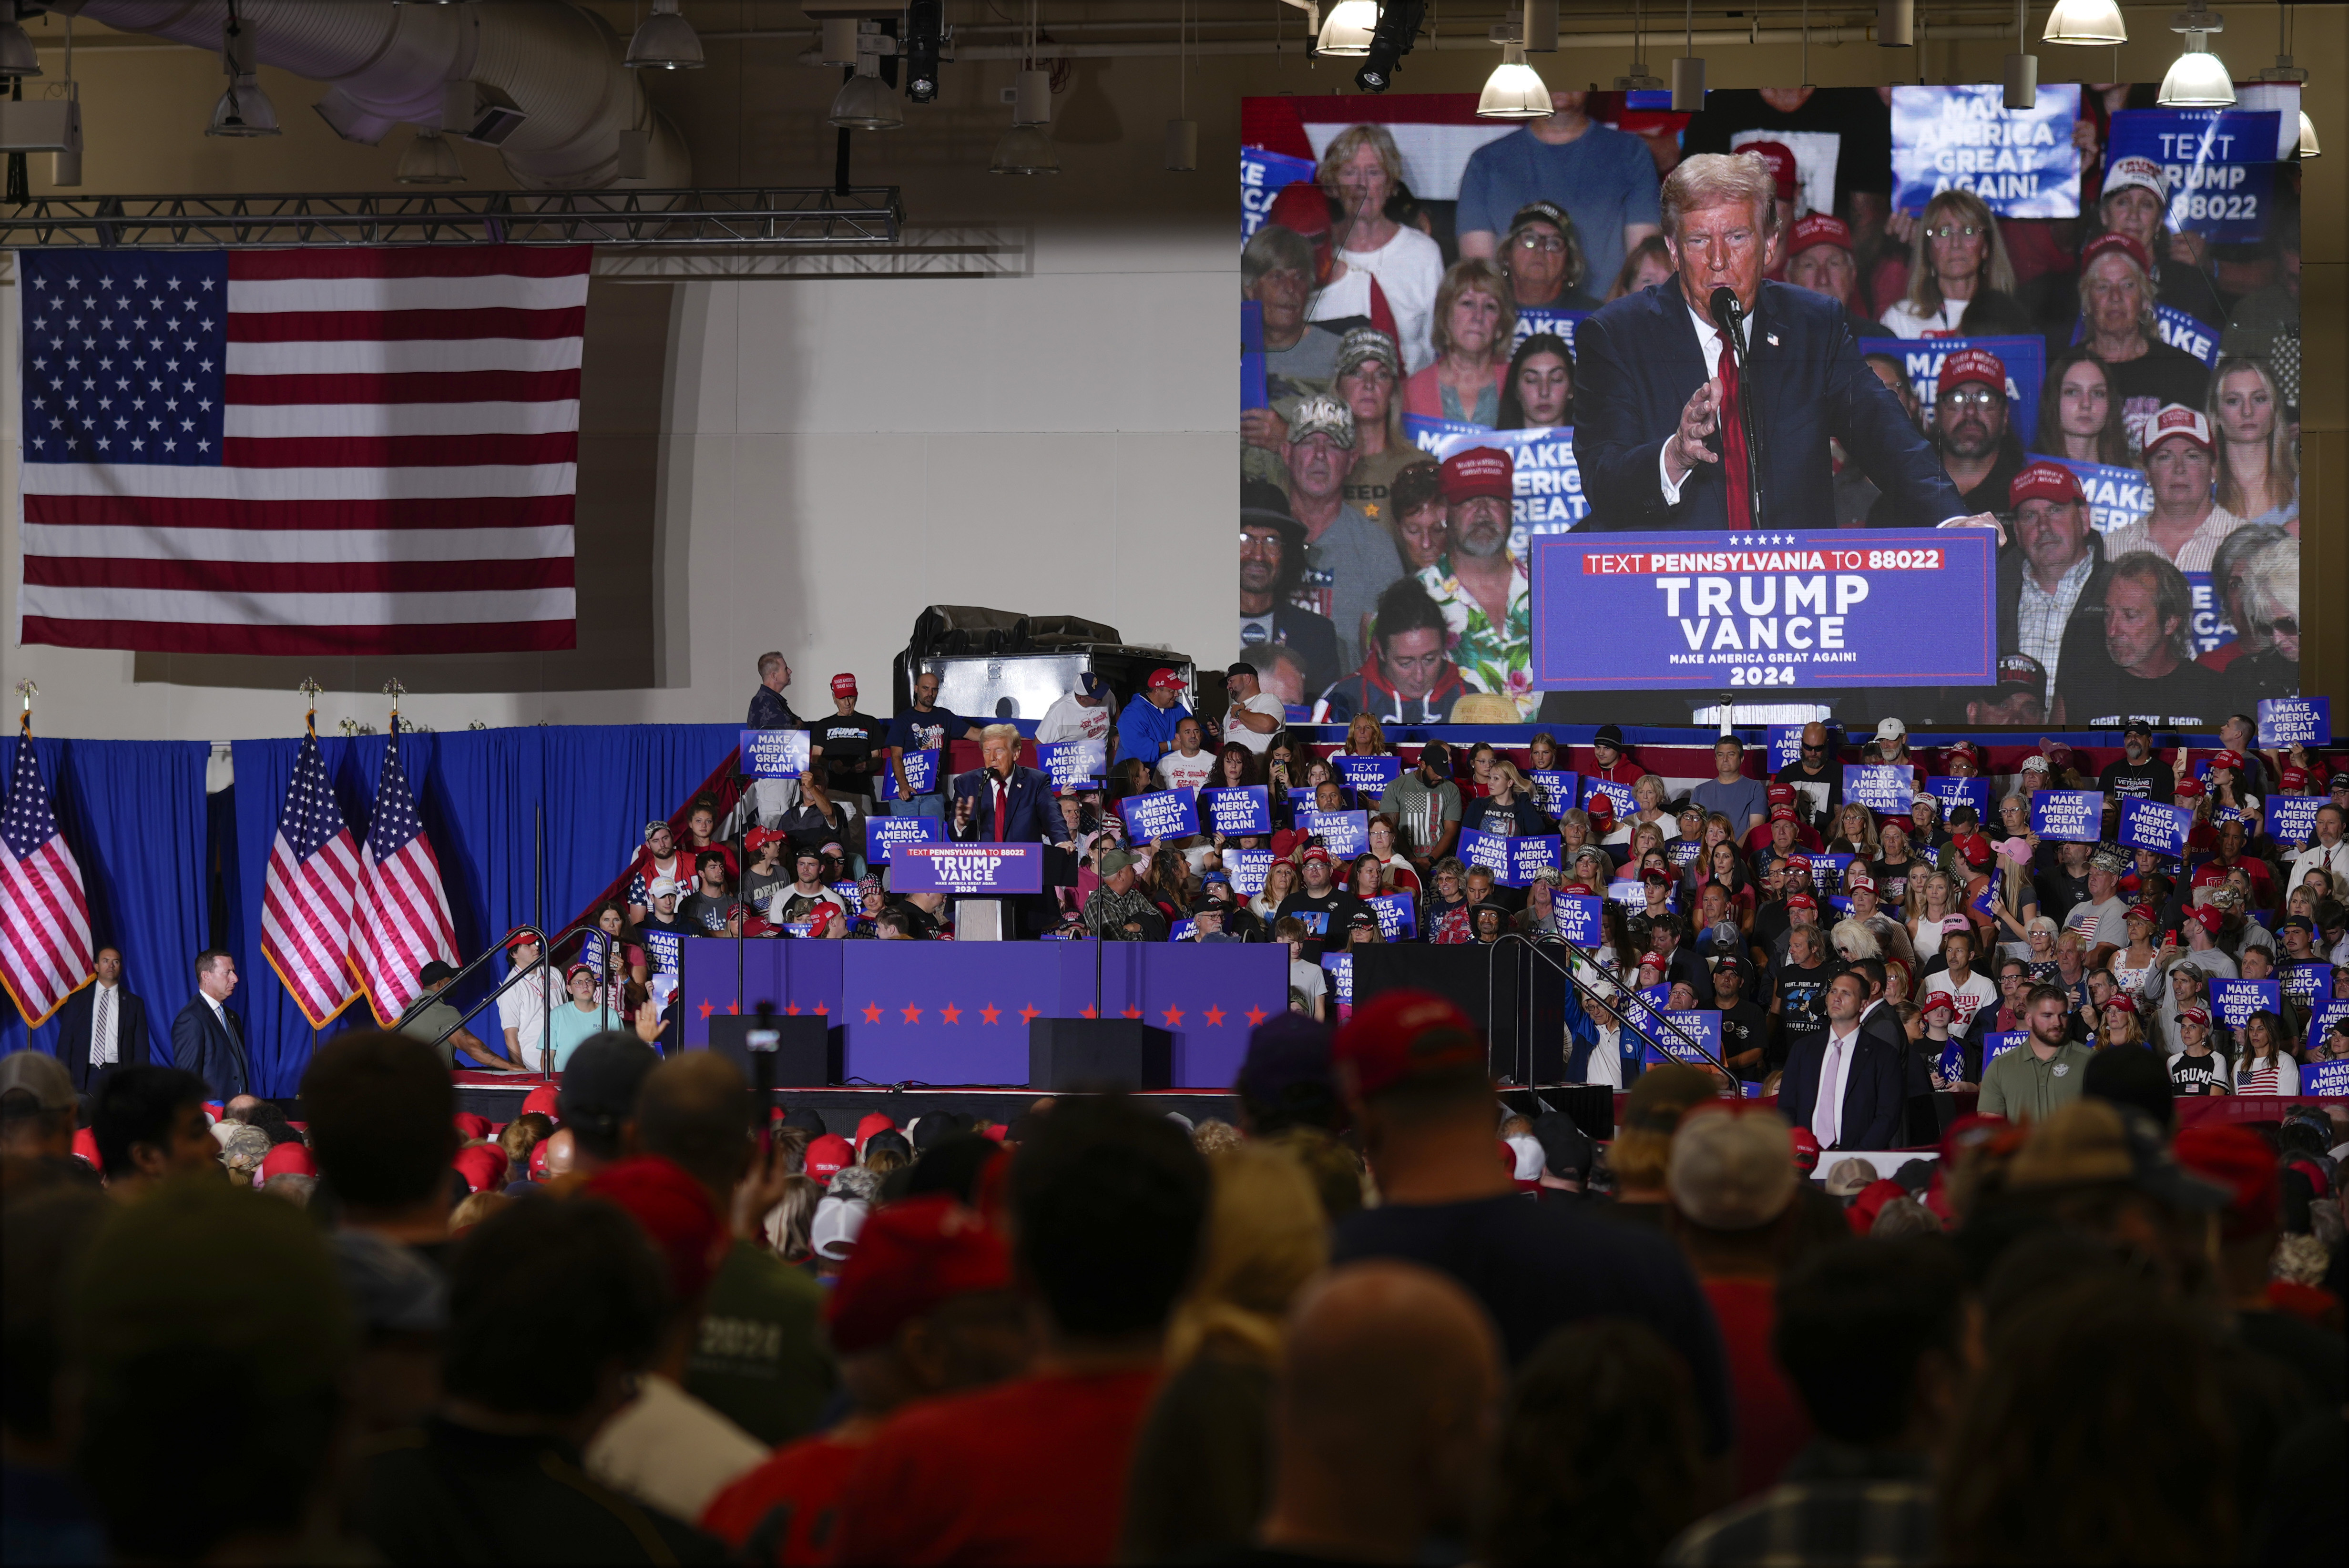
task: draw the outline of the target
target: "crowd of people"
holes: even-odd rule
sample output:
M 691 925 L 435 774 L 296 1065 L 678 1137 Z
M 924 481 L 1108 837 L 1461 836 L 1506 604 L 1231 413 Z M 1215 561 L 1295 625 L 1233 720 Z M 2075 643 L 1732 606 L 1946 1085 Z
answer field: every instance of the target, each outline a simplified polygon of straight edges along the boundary
M 1693 118 L 1625 109 L 1619 95 L 1553 92 L 1555 111 L 1476 150 L 1451 204 L 1413 196 L 1393 131 L 1376 123 L 1350 127 L 1321 149 L 1315 179 L 1277 191 L 1242 254 L 1241 293 L 1262 324 L 1262 404 L 1242 411 L 1240 624 L 1243 652 L 1284 699 L 1340 723 L 1362 711 L 1390 722 L 1442 719 L 1463 693 L 1504 697 L 1531 720 L 1543 702 L 1531 679 L 1529 538 L 1569 529 L 1659 526 L 1640 515 L 1610 516 L 1583 444 L 1577 447 L 1588 517 L 1555 510 L 1550 471 L 1521 486 L 1509 443 L 1478 446 L 1473 428 L 1576 435 L 1576 324 L 1609 303 L 1671 284 L 1677 185 L 1733 150 L 1754 166 L 1770 278 L 1833 300 L 1868 366 L 1930 449 L 1971 517 L 1995 517 L 2006 531 L 1999 576 L 2000 678 L 1993 687 L 1938 692 L 1909 711 L 1944 722 L 2107 725 L 2134 713 L 2195 726 L 2298 688 L 2300 242 L 2295 165 L 2278 163 L 2263 239 L 2220 243 L 2173 220 L 2171 175 L 2149 158 L 2106 153 L 2115 111 L 2151 106 L 2151 88 L 2084 88 L 2078 219 L 2002 218 L 1961 187 L 1942 191 L 1916 212 L 1892 210 L 1889 88 L 1717 91 Z M 1803 527 L 1934 527 L 1909 493 L 1889 493 L 1837 444 L 1832 504 Z M 1920 384 L 1898 339 L 2043 339 L 2045 375 L 2037 387 L 1986 347 L 1961 348 Z M 1424 668 L 1412 661 L 1424 633 L 1441 625 L 1444 657 Z M 1832 206 L 1812 207 L 1825 192 L 1806 155 L 1832 165 Z
M 459 1110 L 450 1072 L 423 1042 L 388 1032 L 338 1036 L 310 1061 L 297 1102 L 213 1101 L 196 1075 L 156 1063 L 122 1067 L 88 1097 L 44 1053 L 0 1060 L 0 1208 L 7 1318 L 0 1535 L 11 1564 L 157 1562 L 977 1563 L 2145 1561 L 2329 1562 L 2344 1524 L 2343 1106 L 2300 1106 L 2279 1120 L 2180 1125 L 2168 1081 L 2102 1051 L 2071 1101 L 1963 1119 L 1889 1176 L 1687 1066 L 1658 1068 L 1597 1126 L 1495 1087 L 1478 1029 L 1443 997 L 1399 989 L 1366 1002 L 1342 1027 L 1278 1015 L 1255 1028 L 1225 1116 L 1195 1122 L 1113 1093 L 1028 1102 L 1007 1125 L 948 1109 L 913 1118 L 763 1105 L 730 1059 L 599 1033 L 502 1124 Z

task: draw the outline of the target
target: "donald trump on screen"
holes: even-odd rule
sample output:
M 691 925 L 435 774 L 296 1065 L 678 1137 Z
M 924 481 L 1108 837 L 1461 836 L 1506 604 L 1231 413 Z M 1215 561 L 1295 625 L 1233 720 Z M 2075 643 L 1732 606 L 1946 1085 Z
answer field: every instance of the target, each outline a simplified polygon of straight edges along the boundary
M 1774 172 L 1754 154 L 1701 154 L 1680 163 L 1661 188 L 1662 231 L 1677 275 L 1610 304 L 1578 326 L 1576 455 L 1594 511 L 1584 526 L 1592 530 L 1733 531 L 1753 527 L 1750 497 L 1758 501 L 1761 527 L 1793 529 L 1834 528 L 1832 437 L 1885 495 L 1880 521 L 1899 527 L 1999 526 L 1991 513 L 1969 516 L 1940 459 L 1877 376 L 1865 366 L 1840 304 L 1823 295 L 1764 279 L 1779 243 Z M 1745 347 L 1744 395 L 1718 317 L 1733 296 Z

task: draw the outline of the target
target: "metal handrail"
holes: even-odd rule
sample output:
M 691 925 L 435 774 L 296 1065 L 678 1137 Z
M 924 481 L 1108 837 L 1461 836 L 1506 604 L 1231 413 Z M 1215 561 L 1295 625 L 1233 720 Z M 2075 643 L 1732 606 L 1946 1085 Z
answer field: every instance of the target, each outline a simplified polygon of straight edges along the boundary
M 447 992 L 511 945 L 514 937 L 527 934 L 537 938 L 542 955 L 535 965 L 512 971 L 481 999 L 460 1014 L 458 1019 L 428 1044 L 437 1049 L 482 1011 L 499 1000 L 505 991 L 537 970 L 550 976 L 554 972 L 554 950 L 575 935 L 599 929 L 584 919 L 558 934 L 551 942 L 540 927 L 527 923 L 516 926 L 503 942 L 492 946 L 457 971 L 436 996 L 445 996 Z M 538 1076 L 550 1082 L 553 1077 L 551 1036 L 554 999 L 550 996 L 543 1011 L 542 1066 Z
M 1686 1058 L 1638 1025 L 1618 1004 L 1604 997 L 1566 965 L 1543 950 L 1546 943 L 1539 943 L 1521 933 L 1505 933 L 1499 941 L 1516 941 L 1558 972 L 1588 1003 L 1606 1007 L 1617 1019 L 1618 1026 L 1630 1032 L 1637 1039 L 1678 1060 Z M 1738 1076 L 1682 1027 L 1642 1002 L 1640 1010 L 1651 1015 L 1657 1026 L 1677 1038 L 1681 1045 L 1733 1080 Z M 1590 961 L 1595 968 L 1603 969 L 1590 951 L 1554 934 L 1547 940 Z M 1619 991 L 1629 991 L 1632 988 L 1618 980 Z

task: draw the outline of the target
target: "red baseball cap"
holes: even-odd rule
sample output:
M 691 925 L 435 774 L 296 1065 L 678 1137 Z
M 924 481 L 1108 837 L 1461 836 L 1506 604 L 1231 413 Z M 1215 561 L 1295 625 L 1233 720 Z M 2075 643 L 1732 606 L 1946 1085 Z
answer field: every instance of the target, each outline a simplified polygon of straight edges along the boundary
M 1381 993 L 1366 1004 L 1359 1005 L 1333 1039 L 1331 1057 L 1340 1080 L 1355 1098 L 1368 1098 L 1413 1078 L 1484 1068 L 1487 1061 L 1486 1047 L 1469 1017 L 1451 1001 L 1429 992 L 1400 987 Z
M 101 1154 L 93 1130 L 82 1127 L 74 1132 L 72 1144 L 73 1153 L 95 1169 L 102 1166 Z
M 2161 407 L 2145 434 L 2144 449 L 2148 453 L 2162 441 L 2174 438 L 2190 441 L 2208 452 L 2215 449 L 2208 419 L 2201 411 L 2179 404 L 2168 404 Z
M 1818 244 L 1831 244 L 1848 252 L 1854 249 L 1849 227 L 1843 221 L 1829 214 L 1812 212 L 1795 221 L 1789 232 L 1786 253 L 1790 256 Z
M 2280 785 L 2284 793 L 2305 793 L 2311 779 L 2306 769 L 2294 766 L 2286 766 L 2280 769 Z
M 1449 505 L 1477 497 L 1493 497 L 1506 500 L 1514 496 L 1514 462 L 1508 453 L 1495 449 L 1479 447 L 1457 453 L 1443 462 L 1440 478 L 1443 498 Z
M 855 1162 L 855 1151 L 849 1140 L 835 1134 L 827 1133 L 812 1140 L 807 1146 L 803 1157 L 803 1172 L 812 1179 L 827 1183 L 841 1170 Z
M 1315 181 L 1292 181 L 1277 192 L 1268 209 L 1266 222 L 1290 229 L 1309 239 L 1318 239 L 1330 233 L 1332 224 L 1329 199 Z
M 840 673 L 832 677 L 829 686 L 834 698 L 845 697 L 853 698 L 859 694 L 855 676 L 851 673 Z
M 1929 1013 L 1937 1008 L 1945 1009 L 1954 1015 L 1956 1008 L 1955 998 L 1946 990 L 1936 989 L 1928 993 L 1921 1003 L 1920 1012 Z
M 1161 667 L 1152 673 L 1146 683 L 1148 689 L 1158 690 L 1183 690 L 1186 684 L 1176 672 L 1168 667 Z
M 2199 1006 L 2180 1007 L 2177 1015 L 2179 1022 L 2194 1021 L 2208 1027 L 2210 1022 L 2210 1016 L 2207 1008 Z
M 860 1153 L 868 1139 L 880 1130 L 896 1130 L 896 1125 L 891 1117 L 878 1111 L 866 1113 L 860 1120 L 854 1135 L 854 1141 Z
M 517 946 L 526 944 L 536 945 L 542 938 L 534 932 L 523 929 L 518 929 L 510 933 L 502 944 L 504 949 L 510 952 Z
M 1012 1282 L 1009 1253 L 1002 1238 L 979 1213 L 947 1193 L 928 1193 L 906 1199 L 873 1211 L 858 1235 L 857 1245 L 837 1280 L 825 1313 L 833 1347 L 842 1354 L 854 1354 L 890 1345 L 900 1328 L 961 1295 L 1008 1289 Z
M 308 1147 L 298 1141 L 288 1141 L 274 1146 L 262 1162 L 261 1171 L 264 1181 L 283 1174 L 317 1175 L 317 1170 Z
M 744 845 L 749 851 L 755 851 L 769 844 L 784 841 L 788 836 L 780 831 L 763 827 L 752 827 L 744 835 Z
M 1786 907 L 1790 910 L 1796 909 L 1806 909 L 1816 910 L 1818 906 L 1816 899 L 1809 893 L 1798 892 L 1788 896 L 1785 901 Z
M 598 1172 L 582 1186 L 582 1194 L 609 1202 L 634 1218 L 667 1264 L 675 1297 L 681 1305 L 698 1302 L 707 1290 L 721 1258 L 731 1244 L 726 1222 L 703 1186 L 670 1160 L 641 1155 L 623 1161 Z
M 2084 492 L 2077 478 L 2071 470 L 2054 461 L 2033 461 L 2018 473 L 2010 483 L 2010 505 L 2019 508 L 2026 500 L 2038 499 L 2061 503 L 2079 504 L 2085 501 Z
M 1792 803 L 1796 798 L 1796 791 L 1792 784 L 1775 783 L 1768 785 L 1765 793 L 1769 804 Z
M 1798 814 L 1792 805 L 1783 802 L 1778 802 L 1771 805 L 1768 811 L 1768 820 L 1774 822 L 1778 820 L 1799 821 Z
M 2222 912 L 2211 905 L 2199 905 L 2189 911 L 2188 917 L 2204 928 L 2207 932 L 2215 935 L 2222 926 L 2224 918 Z
M 2089 242 L 2080 252 L 2080 268 L 2084 273 L 2090 264 L 2103 255 L 2116 251 L 2127 256 L 2149 276 L 2152 270 L 2151 259 L 2145 247 L 2133 238 L 2116 232 L 2108 232 Z
M 1815 1133 L 1806 1126 L 1792 1128 L 1790 1134 L 1795 1168 L 1807 1173 L 1815 1170 L 1821 1156 L 1821 1149 Z
M 2176 780 L 2173 790 L 2173 799 L 2200 797 L 2206 793 L 2206 788 L 2200 779 L 2189 777 Z
M 460 1150 L 452 1161 L 453 1168 L 462 1176 L 473 1191 L 490 1190 L 502 1185 L 508 1160 L 502 1150 L 486 1144 L 475 1144 Z
M 1779 200 L 1793 200 L 1798 185 L 1798 165 L 1794 150 L 1781 143 L 1769 140 L 1756 140 L 1736 148 L 1736 153 L 1759 156 L 1771 168 Z
M 542 1084 L 535 1087 L 528 1093 L 518 1114 L 537 1113 L 547 1117 L 550 1121 L 559 1123 L 559 1088 L 553 1084 Z
M 2240 752 L 2231 749 L 2222 749 L 2213 754 L 2209 765 L 2213 769 L 2223 768 L 2239 774 L 2245 769 L 2246 760 Z
M 1810 857 L 1804 854 L 1797 853 L 1786 857 L 1785 863 L 1789 871 L 1799 870 L 1806 875 L 1813 870 L 1813 862 Z
M 1966 348 L 1944 357 L 1936 383 L 1936 398 L 1959 387 L 1970 383 L 1989 386 L 2003 395 L 2007 387 L 2007 372 L 2002 361 L 1994 354 L 1977 348 Z
M 1877 892 L 1877 885 L 1873 878 L 1865 874 L 1855 874 L 1848 879 L 1848 890 L 1855 892 L 1862 890 Z
M 2124 993 L 2116 993 L 2104 1005 L 2107 1008 L 2119 1008 L 2135 1016 L 2138 1010 L 2133 998 Z
M 1959 841 L 1959 852 L 1970 866 L 1978 869 L 1988 865 L 1993 858 L 1993 852 L 1987 840 L 1976 835 L 1970 835 Z
M 2232 1198 L 2220 1217 L 2222 1238 L 2232 1241 L 2247 1239 L 2276 1227 L 2281 1212 L 2280 1172 L 2274 1152 L 2257 1133 L 2238 1125 L 2204 1123 L 2180 1130 L 2172 1145 L 2178 1162 L 2187 1170 L 2217 1181 L 2230 1190 Z
M 1612 797 L 1603 792 L 1593 793 L 1584 807 L 1588 816 L 1612 823 L 1615 809 Z
M 453 1124 L 461 1136 L 468 1140 L 487 1138 L 492 1135 L 492 1125 L 487 1118 L 473 1113 L 457 1112 L 452 1117 Z
M 1650 868 L 1642 873 L 1641 879 L 1643 882 L 1658 883 L 1669 886 L 1674 879 L 1667 872 L 1658 868 Z

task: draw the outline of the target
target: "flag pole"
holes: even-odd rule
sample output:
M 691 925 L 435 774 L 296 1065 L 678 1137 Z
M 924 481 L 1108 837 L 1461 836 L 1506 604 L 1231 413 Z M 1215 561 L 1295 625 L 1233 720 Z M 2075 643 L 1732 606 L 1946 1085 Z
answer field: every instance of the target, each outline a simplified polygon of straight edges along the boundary
M 20 738 L 28 744 L 30 738 L 31 711 L 33 699 L 38 693 L 38 686 L 30 677 L 20 679 L 14 688 L 22 699 L 22 712 L 20 717 Z
M 295 688 L 305 696 L 305 737 L 314 742 L 316 738 L 316 696 L 324 688 L 313 676 L 307 676 Z M 323 1030 L 319 1026 L 313 1024 L 313 1058 L 318 1050 Z

